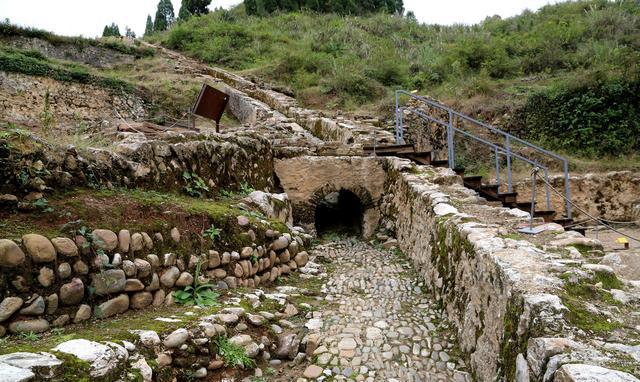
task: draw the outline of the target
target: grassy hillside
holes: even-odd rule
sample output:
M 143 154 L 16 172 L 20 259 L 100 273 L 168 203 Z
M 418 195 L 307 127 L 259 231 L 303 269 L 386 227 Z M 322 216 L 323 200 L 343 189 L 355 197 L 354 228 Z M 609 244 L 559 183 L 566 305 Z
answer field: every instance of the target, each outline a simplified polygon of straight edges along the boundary
M 452 26 L 424 25 L 410 19 L 381 14 L 368 17 L 350 17 L 304 13 L 277 14 L 269 17 L 247 17 L 241 5 L 231 11 L 219 11 L 175 25 L 170 31 L 149 38 L 209 63 L 253 75 L 291 89 L 305 105 L 322 108 L 362 109 L 390 115 L 392 89 L 416 89 L 513 130 L 559 149 L 578 151 L 586 155 L 625 154 L 640 150 L 638 73 L 640 60 L 640 5 L 635 1 L 580 1 L 547 6 L 536 12 L 527 12 L 509 19 L 490 18 L 475 26 Z M 617 134 L 608 145 L 599 145 L 598 138 L 602 129 Z M 570 138 L 557 140 L 558 129 L 571 131 Z M 620 151 L 616 142 L 626 142 Z

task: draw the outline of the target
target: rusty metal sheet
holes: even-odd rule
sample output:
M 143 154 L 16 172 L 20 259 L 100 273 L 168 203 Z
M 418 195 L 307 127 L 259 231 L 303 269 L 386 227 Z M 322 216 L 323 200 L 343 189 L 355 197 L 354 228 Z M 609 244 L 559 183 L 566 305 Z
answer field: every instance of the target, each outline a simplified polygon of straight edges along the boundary
M 229 101 L 229 95 L 204 83 L 192 110 L 192 114 L 213 120 L 216 122 L 216 131 L 219 131 L 219 122 Z

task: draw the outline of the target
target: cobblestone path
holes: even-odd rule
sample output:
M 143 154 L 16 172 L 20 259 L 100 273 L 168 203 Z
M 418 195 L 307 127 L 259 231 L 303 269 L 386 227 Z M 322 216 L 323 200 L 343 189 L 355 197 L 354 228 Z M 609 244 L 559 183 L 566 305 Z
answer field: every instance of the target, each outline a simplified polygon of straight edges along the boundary
M 423 290 L 424 284 L 413 270 L 408 260 L 401 254 L 390 251 L 377 249 L 366 243 L 354 240 L 347 240 L 317 247 L 314 253 L 316 260 L 326 263 L 331 270 L 323 290 L 330 305 L 323 311 L 315 329 L 319 336 L 318 347 L 314 353 L 315 366 L 311 366 L 305 370 L 305 376 L 308 380 L 323 379 L 369 381 L 470 381 L 463 361 L 456 357 L 457 350 L 454 332 L 444 318 L 444 314 Z

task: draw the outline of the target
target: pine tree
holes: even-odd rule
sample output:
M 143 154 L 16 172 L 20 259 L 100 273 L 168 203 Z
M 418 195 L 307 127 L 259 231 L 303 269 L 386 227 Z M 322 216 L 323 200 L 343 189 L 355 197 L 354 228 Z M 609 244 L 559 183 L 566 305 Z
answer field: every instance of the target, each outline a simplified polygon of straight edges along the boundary
M 245 7 L 245 11 L 247 15 L 256 15 L 258 12 L 257 0 L 246 0 L 244 1 Z
M 180 9 L 179 14 L 179 19 L 184 20 L 188 19 L 190 16 L 194 15 L 207 14 L 209 11 L 208 7 L 212 0 L 182 0 Z
M 103 37 L 121 37 L 118 25 L 115 23 L 110 24 L 112 25 L 106 25 L 103 30 Z
M 152 34 L 154 30 L 154 27 L 151 15 L 148 15 L 147 17 L 145 30 L 144 35 L 147 36 Z
M 154 31 L 162 31 L 167 30 L 174 20 L 175 16 L 173 6 L 170 0 L 160 0 L 157 9 L 155 17 L 154 26 Z
M 181 20 L 187 20 L 192 14 L 191 10 L 190 9 L 191 1 L 189 0 L 182 0 L 180 9 L 178 15 L 178 19 Z

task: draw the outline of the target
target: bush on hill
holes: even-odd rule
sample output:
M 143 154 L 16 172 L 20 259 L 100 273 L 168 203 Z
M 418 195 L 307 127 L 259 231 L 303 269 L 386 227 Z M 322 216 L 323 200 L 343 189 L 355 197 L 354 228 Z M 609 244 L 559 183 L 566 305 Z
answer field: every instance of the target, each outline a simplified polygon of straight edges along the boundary
M 246 16 L 242 6 L 230 11 L 222 10 L 175 25 L 170 31 L 154 38 L 170 48 L 180 50 L 209 63 L 244 72 L 291 88 L 303 103 L 315 107 L 354 109 L 373 106 L 397 88 L 415 89 L 442 99 L 478 99 L 495 116 L 502 116 L 508 110 L 532 114 L 536 102 L 550 108 L 554 102 L 541 102 L 541 97 L 565 102 L 580 96 L 580 92 L 616 83 L 631 84 L 638 79 L 640 56 L 640 5 L 634 0 L 584 0 L 545 6 L 537 12 L 525 11 L 520 15 L 506 19 L 495 17 L 473 26 L 444 26 L 419 24 L 415 19 L 385 14 L 377 14 L 365 17 L 304 12 L 276 13 L 269 17 Z M 587 123 L 591 126 L 608 123 L 607 129 L 627 129 L 638 133 L 637 123 L 624 124 L 621 119 L 603 119 L 591 113 L 580 120 L 568 119 L 568 111 L 558 115 L 566 124 Z M 585 153 L 601 153 L 612 151 L 592 142 L 584 142 Z M 531 120 L 526 125 L 542 120 L 519 115 L 517 120 Z M 505 128 L 518 127 L 513 120 L 505 123 Z M 621 91 L 617 96 L 628 97 L 633 93 Z M 559 149 L 565 145 L 549 140 Z M 614 102 L 614 97 L 605 97 L 606 102 Z M 635 99 L 627 98 L 624 102 L 631 104 Z

